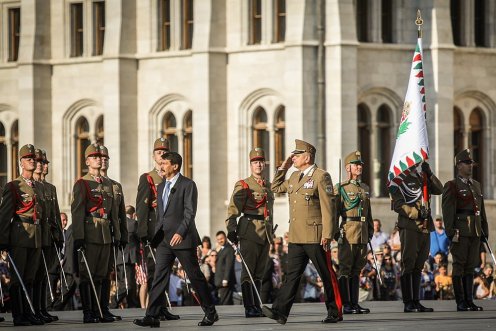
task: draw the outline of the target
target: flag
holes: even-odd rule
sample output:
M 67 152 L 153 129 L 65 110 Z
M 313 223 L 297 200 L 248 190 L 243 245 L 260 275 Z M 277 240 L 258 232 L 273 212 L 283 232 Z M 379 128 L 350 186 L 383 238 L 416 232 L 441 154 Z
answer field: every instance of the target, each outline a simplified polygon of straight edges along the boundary
M 428 158 L 429 152 L 429 147 L 426 120 L 426 106 L 423 64 L 423 58 L 421 38 L 418 39 L 412 62 L 408 86 L 402 113 L 396 139 L 395 147 L 391 163 L 388 174 L 388 186 L 395 185 L 400 185 L 403 181 L 403 177 L 409 174 L 409 169 L 419 164 Z

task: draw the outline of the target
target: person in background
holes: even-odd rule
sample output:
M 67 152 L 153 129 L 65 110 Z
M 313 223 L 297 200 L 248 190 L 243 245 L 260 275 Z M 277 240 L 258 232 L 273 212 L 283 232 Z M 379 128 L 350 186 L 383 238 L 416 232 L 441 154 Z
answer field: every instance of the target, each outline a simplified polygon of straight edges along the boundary
M 373 234 L 371 240 L 372 249 L 375 251 L 378 248 L 382 246 L 388 242 L 389 238 L 389 237 L 386 233 L 381 230 L 381 225 L 382 227 L 381 221 L 378 219 L 374 219 L 373 222 Z
M 449 251 L 449 245 L 450 243 L 445 231 L 443 224 L 442 215 L 436 215 L 434 222 L 435 230 L 430 232 L 430 257 L 432 258 L 436 254 L 440 252 L 447 256 Z
M 447 265 L 442 263 L 439 267 L 439 274 L 435 277 L 436 291 L 436 297 L 441 300 L 445 300 L 453 298 L 453 286 L 452 277 L 447 274 Z
M 422 300 L 430 300 L 434 299 L 434 289 L 435 285 L 434 280 L 434 276 L 430 269 L 430 267 L 429 263 L 425 262 L 424 265 L 421 276 L 420 298 Z
M 220 250 L 217 253 L 215 280 L 214 284 L 217 289 L 218 299 L 218 305 L 233 305 L 233 295 L 235 288 L 236 280 L 234 272 L 234 259 L 235 261 L 234 249 L 226 242 L 226 235 L 224 231 L 218 231 L 216 235 L 216 239 Z

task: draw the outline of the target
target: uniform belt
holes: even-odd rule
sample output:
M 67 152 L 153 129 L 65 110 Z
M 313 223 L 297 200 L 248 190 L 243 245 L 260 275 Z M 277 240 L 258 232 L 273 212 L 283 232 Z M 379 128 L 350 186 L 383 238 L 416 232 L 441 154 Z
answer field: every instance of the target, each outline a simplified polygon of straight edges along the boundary
M 248 214 L 244 213 L 243 216 L 251 219 L 262 220 L 264 220 L 265 219 L 263 215 Z
M 98 212 L 94 212 L 90 213 L 90 216 L 93 217 L 107 220 L 108 218 L 108 214 L 104 213 L 103 215 Z
M 360 222 L 362 221 L 362 217 L 358 217 L 358 216 L 356 217 L 344 217 L 344 220 L 347 221 L 355 221 Z
M 456 211 L 456 215 L 459 216 L 475 216 L 475 212 L 472 210 L 461 210 L 457 209 Z
M 39 224 L 39 220 L 38 219 L 34 219 L 30 217 L 24 217 L 17 215 L 17 217 L 16 217 L 20 222 L 25 223 L 37 225 Z

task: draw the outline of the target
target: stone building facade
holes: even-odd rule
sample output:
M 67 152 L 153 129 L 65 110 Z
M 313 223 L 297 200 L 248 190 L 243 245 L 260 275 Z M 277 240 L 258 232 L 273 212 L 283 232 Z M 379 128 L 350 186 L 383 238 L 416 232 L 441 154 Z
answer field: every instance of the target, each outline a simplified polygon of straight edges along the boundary
M 269 155 L 269 176 L 291 150 L 295 138 L 302 138 L 317 145 L 317 163 L 328 170 L 337 182 L 340 157 L 359 147 L 367 161 L 364 179 L 372 188 L 374 216 L 382 219 L 386 229 L 394 227 L 395 214 L 391 212 L 385 184 L 417 35 L 415 22 L 417 8 L 424 18 L 423 37 L 431 163 L 443 182 L 453 177 L 453 153 L 467 147 L 473 148 L 479 163 L 475 176 L 482 181 L 488 209 L 495 211 L 496 163 L 494 123 L 496 107 L 496 4 L 489 0 L 199 0 L 0 0 L 0 185 L 16 175 L 16 154 L 19 146 L 29 142 L 47 150 L 51 165 L 50 181 L 57 186 L 62 209 L 69 209 L 72 184 L 85 170 L 81 156 L 87 144 L 95 141 L 104 142 L 111 154 L 110 176 L 123 184 L 127 204 L 134 204 L 139 175 L 152 168 L 151 147 L 156 137 L 167 136 L 185 159 L 183 173 L 196 181 L 200 195 L 197 222 L 201 234 L 213 234 L 224 227 L 226 207 L 234 182 L 249 174 L 248 153 L 252 147 L 264 147 Z M 288 228 L 287 197 L 279 196 L 275 204 L 275 220 L 279 225 L 279 234 Z M 433 213 L 441 211 L 436 199 Z

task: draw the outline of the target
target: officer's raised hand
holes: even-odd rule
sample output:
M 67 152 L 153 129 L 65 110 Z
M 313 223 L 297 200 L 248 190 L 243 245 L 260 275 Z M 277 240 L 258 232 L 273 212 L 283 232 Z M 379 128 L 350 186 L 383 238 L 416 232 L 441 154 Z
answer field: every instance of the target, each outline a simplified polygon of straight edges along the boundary
M 423 172 L 428 176 L 426 177 L 430 177 L 434 174 L 433 173 L 430 167 L 429 163 L 428 163 L 424 161 L 421 166 L 422 172 Z
M 280 169 L 288 170 L 291 167 L 293 163 L 292 159 L 294 154 L 292 154 L 281 164 Z

